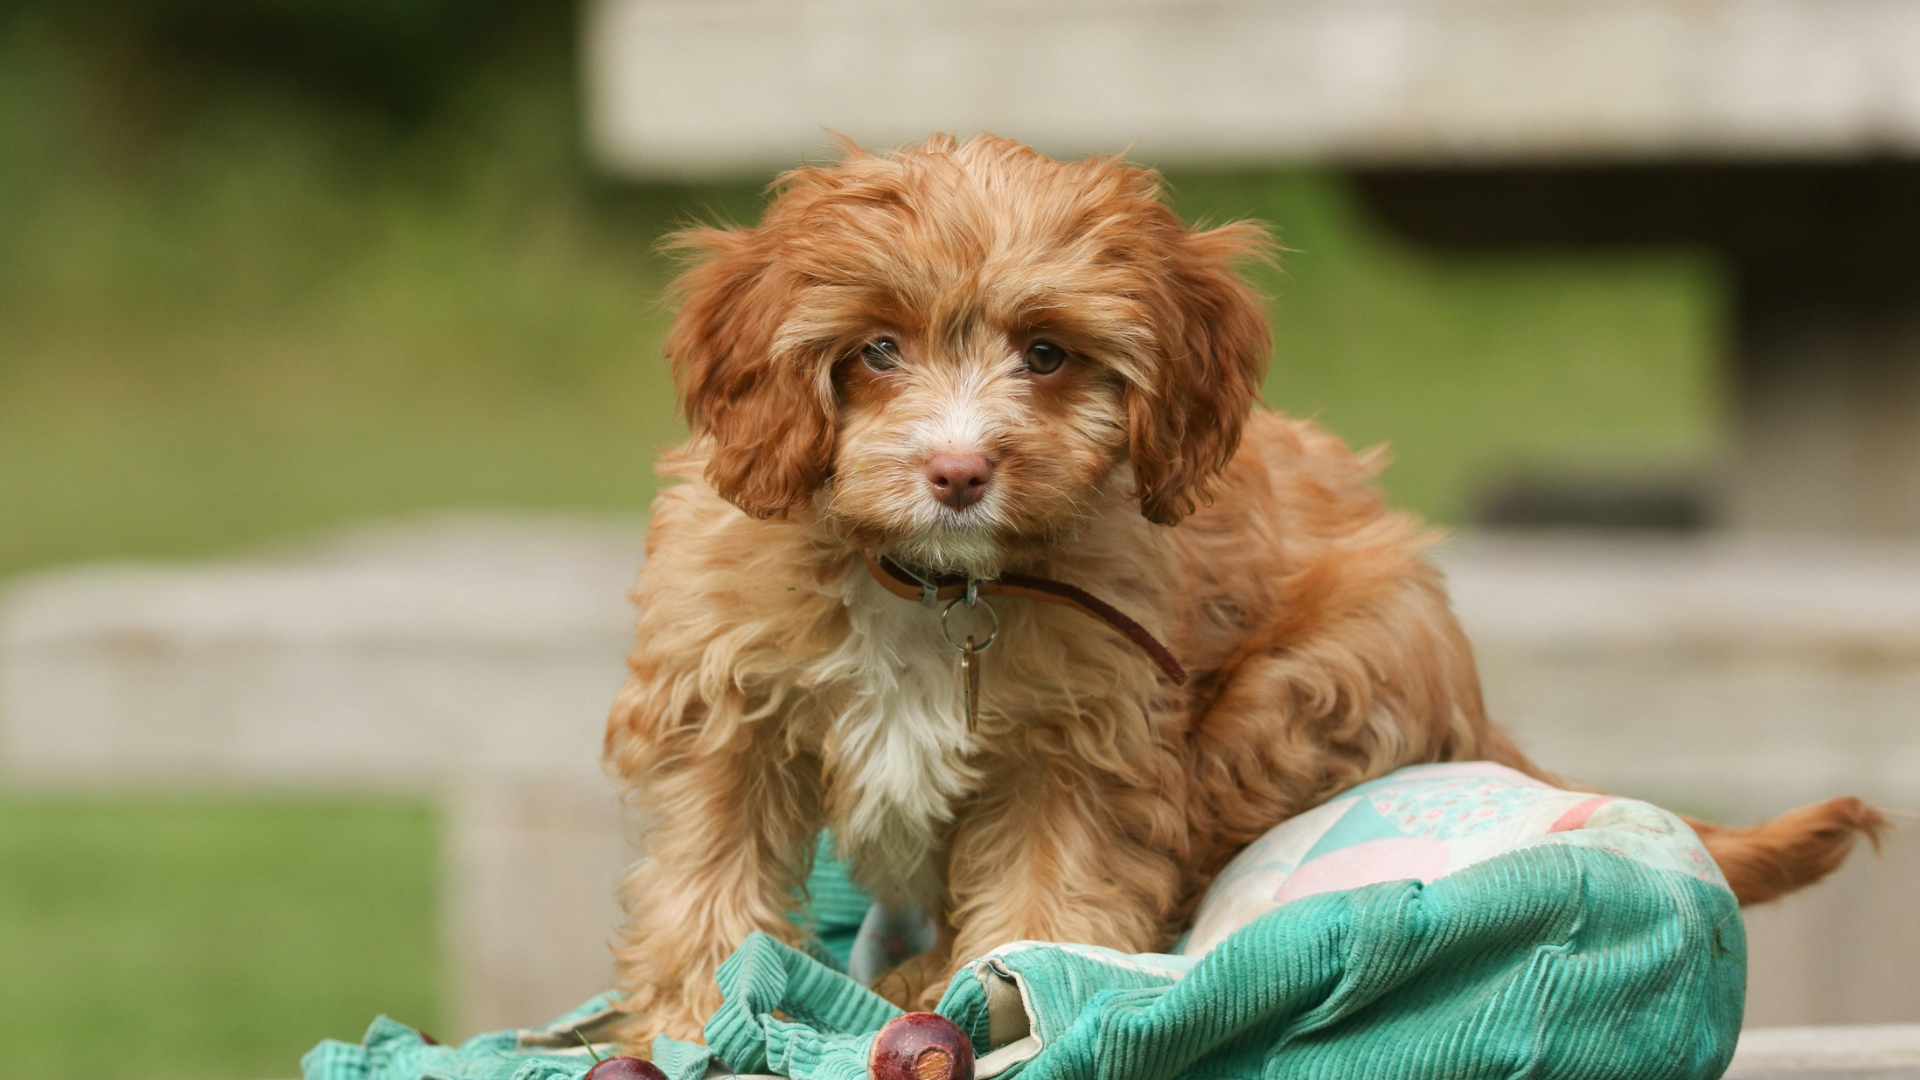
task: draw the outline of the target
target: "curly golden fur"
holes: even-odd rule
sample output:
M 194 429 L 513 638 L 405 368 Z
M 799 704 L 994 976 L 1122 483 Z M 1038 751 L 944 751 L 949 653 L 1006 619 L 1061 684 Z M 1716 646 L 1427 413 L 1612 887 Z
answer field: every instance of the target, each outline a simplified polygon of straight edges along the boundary
M 718 1001 L 714 970 L 754 930 L 795 941 L 791 919 L 819 831 L 831 827 L 859 882 L 883 898 L 938 913 L 947 928 L 936 951 L 892 980 L 896 997 L 927 1001 L 961 958 L 1019 938 L 1077 941 L 1137 952 L 1165 947 L 1209 875 L 1251 838 L 1348 787 L 1411 763 L 1485 758 L 1543 776 L 1486 717 L 1473 659 L 1414 519 L 1386 507 L 1371 483 L 1382 459 L 1353 453 L 1322 429 L 1257 407 L 1271 342 L 1262 305 L 1235 267 L 1271 257 L 1268 232 L 1252 222 L 1189 230 L 1165 206 L 1156 174 L 1110 158 L 1058 163 L 1006 140 L 935 138 L 921 147 L 788 173 L 758 227 L 685 231 L 676 243 L 692 256 L 668 350 L 694 436 L 663 468 L 682 482 L 657 500 L 636 599 L 642 614 L 629 680 L 609 719 L 607 760 L 656 823 L 623 892 L 628 918 L 617 960 L 631 1047 L 660 1032 L 695 1039 Z M 987 579 L 1012 568 L 1080 585 L 1142 622 L 1197 676 L 1177 687 L 1128 639 L 1067 609 L 1003 599 L 999 642 L 986 655 L 977 731 L 965 724 L 954 655 L 940 637 L 938 615 L 886 593 L 862 568 L 865 551 Z M 1830 803 L 1767 833 L 1708 832 L 1744 900 L 1775 895 L 1830 870 L 1872 811 Z M 929 460 L 956 453 L 992 466 L 976 501 L 950 505 L 930 487 Z

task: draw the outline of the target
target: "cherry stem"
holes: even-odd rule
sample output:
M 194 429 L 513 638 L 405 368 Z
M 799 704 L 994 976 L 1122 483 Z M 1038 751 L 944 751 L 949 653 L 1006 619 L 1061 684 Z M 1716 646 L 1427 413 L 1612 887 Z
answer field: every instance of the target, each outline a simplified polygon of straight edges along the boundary
M 578 1028 L 573 1032 L 587 1050 L 597 1066 L 604 1061 L 593 1048 L 592 1044 L 587 1038 Z

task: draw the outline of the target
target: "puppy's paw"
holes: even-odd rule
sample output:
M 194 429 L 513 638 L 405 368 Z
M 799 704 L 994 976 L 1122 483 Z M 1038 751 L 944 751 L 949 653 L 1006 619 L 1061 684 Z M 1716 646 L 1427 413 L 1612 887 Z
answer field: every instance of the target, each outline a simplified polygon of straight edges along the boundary
M 875 980 L 872 990 L 896 1006 L 907 1011 L 928 1011 L 941 1000 L 953 974 L 950 954 L 948 949 L 937 947 L 903 963 Z
M 931 981 L 925 986 L 912 1004 L 908 1006 L 909 1011 L 931 1012 L 936 1010 L 951 982 L 950 973 L 946 976 Z

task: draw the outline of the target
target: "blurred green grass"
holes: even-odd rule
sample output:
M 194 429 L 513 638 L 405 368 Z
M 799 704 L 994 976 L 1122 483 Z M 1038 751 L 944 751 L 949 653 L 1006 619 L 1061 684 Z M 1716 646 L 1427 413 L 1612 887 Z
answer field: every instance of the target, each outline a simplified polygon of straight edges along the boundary
M 0 797 L 0 1069 L 10 1078 L 142 1077 L 150 1080 L 294 1077 L 299 1055 L 325 1037 L 357 1041 L 377 1009 L 431 1031 L 440 1025 L 437 908 L 437 828 L 432 813 L 418 804 L 360 799 L 313 800 Z
M 759 182 L 691 188 L 621 186 L 595 174 L 580 160 L 570 4 L 478 5 L 377 0 L 279 5 L 265 0 L 91 0 L 68 18 L 54 5 L 0 4 L 0 577 L 81 560 L 203 557 L 359 520 L 451 506 L 635 510 L 656 491 L 652 455 L 681 435 L 658 352 L 667 317 L 655 301 L 671 270 L 650 248 L 658 234 L 688 218 L 752 219 Z M 428 1026 L 440 1024 L 433 824 L 422 808 L 375 801 L 14 797 L 0 800 L 0 1062 L 7 1076 L 64 1080 L 110 1073 L 212 1079 L 292 1075 L 296 1056 L 320 1036 L 354 1037 L 379 1010 Z M 1391 444 L 1397 462 L 1384 481 L 1395 499 L 1445 522 L 1462 519 L 1486 480 L 1510 469 L 1684 467 L 1709 461 L 1721 439 L 1717 366 L 1721 303 L 1713 267 L 1681 252 L 1590 258 L 1436 259 L 1376 230 L 1333 174 L 1295 170 L 1173 176 L 1178 209 L 1211 222 L 1252 215 L 1275 223 L 1293 252 L 1260 285 L 1273 296 L 1279 347 L 1266 396 L 1277 407 L 1316 416 L 1358 445 Z M 374 70 L 252 66 L 247 35 L 208 33 L 235 11 L 351 42 L 387 41 Z M 457 39 L 466 51 L 424 73 L 407 65 Z M 500 12 L 536 11 L 529 28 Z
M 759 181 L 718 188 L 623 187 L 593 175 L 578 158 L 575 100 L 563 66 L 487 69 L 454 88 L 440 118 L 397 135 L 349 113 L 270 93 L 218 96 L 153 133 L 154 119 L 87 82 L 87 60 L 56 35 L 19 32 L 0 65 L 0 418 L 0 575 L 78 559 L 201 555 L 352 520 L 445 506 L 642 508 L 655 490 L 652 454 L 681 436 L 659 350 L 667 316 L 656 300 L 671 270 L 650 246 L 671 225 L 698 217 L 752 218 Z M 1398 501 L 1443 521 L 1461 519 L 1486 477 L 1517 466 L 1691 464 L 1711 457 L 1720 432 L 1715 364 L 1720 307 L 1712 268 L 1687 255 L 1434 259 L 1373 229 L 1335 177 L 1307 171 L 1173 176 L 1176 205 L 1194 219 L 1264 218 L 1293 250 L 1262 285 L 1274 297 L 1278 348 L 1267 397 L 1276 407 L 1316 415 L 1355 444 L 1391 443 L 1397 463 L 1384 482 Z
M 276 219 L 258 203 L 284 200 L 331 209 L 305 171 L 286 165 L 284 177 L 199 185 L 185 207 L 60 206 L 26 258 L 48 270 L 11 290 L 0 318 L 11 356 L 0 372 L 0 500 L 18 526 L 0 533 L 0 573 L 80 559 L 198 555 L 359 518 L 462 505 L 635 509 L 655 493 L 651 457 L 682 435 L 658 349 L 667 318 L 655 300 L 670 271 L 649 244 L 710 202 L 752 203 L 739 192 L 637 190 L 590 194 L 501 181 L 428 196 L 400 184 L 366 191 L 338 220 Z M 1691 465 L 1710 458 L 1718 438 L 1715 279 L 1694 259 L 1678 256 L 1437 262 L 1372 232 L 1335 179 L 1308 172 L 1172 177 L 1181 210 L 1213 221 L 1250 214 L 1276 223 L 1293 252 L 1261 285 L 1274 297 L 1278 347 L 1266 394 L 1275 407 L 1316 416 L 1357 445 L 1390 444 L 1397 463 L 1384 482 L 1398 501 L 1445 522 L 1461 518 L 1486 477 L 1517 466 Z M 113 249 L 114 239 L 77 236 L 117 213 L 162 234 L 129 268 L 71 253 L 75 242 Z M 70 276 L 54 265 L 70 257 L 86 263 Z M 508 168 L 483 159 L 474 172 Z

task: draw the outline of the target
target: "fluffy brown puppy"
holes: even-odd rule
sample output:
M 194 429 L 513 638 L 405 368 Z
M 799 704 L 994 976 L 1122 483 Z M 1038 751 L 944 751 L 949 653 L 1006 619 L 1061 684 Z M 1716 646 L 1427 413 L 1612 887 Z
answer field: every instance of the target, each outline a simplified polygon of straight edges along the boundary
M 1480 758 L 1537 771 L 1485 716 L 1473 660 L 1413 518 L 1388 510 L 1370 483 L 1380 465 L 1315 427 L 1256 407 L 1271 342 L 1261 303 L 1235 265 L 1269 258 L 1269 234 L 1251 222 L 1190 231 L 1163 202 L 1156 174 L 1108 158 L 1061 164 L 1001 138 L 936 139 L 919 148 L 788 173 L 758 227 L 686 231 L 677 242 L 694 255 L 668 348 L 693 437 L 664 467 L 679 480 L 653 507 L 631 678 L 609 721 L 607 759 L 656 823 L 623 892 L 629 919 L 617 963 L 632 1048 L 659 1032 L 695 1039 L 718 1001 L 714 969 L 755 929 L 787 939 L 817 833 L 830 826 L 865 888 L 944 918 L 943 943 L 892 985 L 900 999 L 937 995 L 955 961 L 1019 938 L 1090 943 L 1132 952 L 1163 948 L 1205 879 L 1249 839 L 1346 788 L 1411 763 Z M 865 553 L 983 580 L 1014 571 L 1075 584 L 1136 619 L 1195 675 L 1181 686 L 1129 637 L 1068 608 L 1000 598 L 998 641 L 986 652 L 976 726 L 965 719 L 957 657 L 942 636 L 940 613 L 887 592 L 865 566 Z M 1829 870 L 1872 811 L 1833 803 L 1771 834 L 1714 833 L 1746 900 L 1785 890 Z

